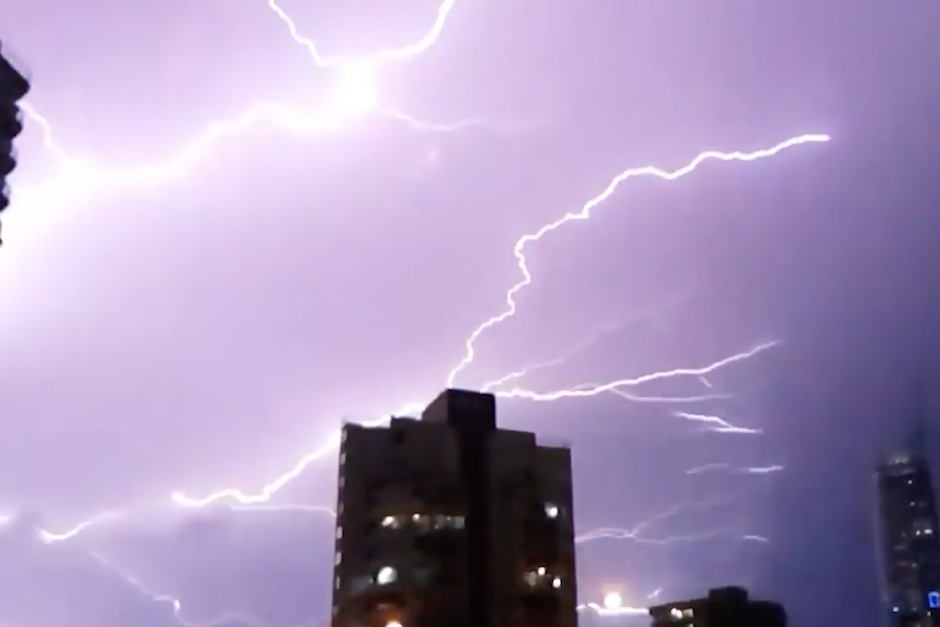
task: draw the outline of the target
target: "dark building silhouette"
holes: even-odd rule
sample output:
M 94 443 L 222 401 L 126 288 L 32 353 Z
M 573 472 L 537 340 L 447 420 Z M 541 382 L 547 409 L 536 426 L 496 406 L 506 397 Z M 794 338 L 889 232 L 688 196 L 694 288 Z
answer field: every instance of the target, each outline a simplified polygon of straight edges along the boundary
M 10 55 L 0 41 L 0 214 L 4 211 L 10 203 L 9 190 L 6 178 L 16 168 L 16 155 L 13 145 L 13 140 L 21 133 L 23 128 L 21 112 L 17 103 L 29 92 L 30 84 L 25 75 L 15 67 Z
M 887 626 L 940 624 L 940 541 L 937 536 L 938 531 L 936 502 L 929 468 L 926 458 L 915 450 L 893 454 L 880 465 L 876 473 L 877 491 L 877 514 L 878 556 L 881 573 L 883 614 Z
M 424 410 L 420 419 L 392 418 L 389 427 L 369 428 L 349 423 L 343 427 L 340 447 L 332 626 L 339 627 L 569 627 L 577 626 L 571 460 L 569 448 L 540 445 L 533 433 L 497 429 L 494 395 L 447 389 Z
M 738 587 L 728 587 L 710 590 L 707 597 L 688 601 L 660 605 L 649 608 L 653 627 L 681 626 L 686 627 L 787 627 L 787 615 L 782 605 L 774 602 L 751 600 L 746 589 Z

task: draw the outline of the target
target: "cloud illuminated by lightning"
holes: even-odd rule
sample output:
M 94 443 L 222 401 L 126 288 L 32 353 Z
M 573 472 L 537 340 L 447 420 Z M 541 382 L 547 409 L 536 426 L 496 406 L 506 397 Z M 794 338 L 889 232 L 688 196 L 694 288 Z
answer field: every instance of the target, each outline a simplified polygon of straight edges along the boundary
M 386 63 L 410 59 L 428 50 L 439 38 L 456 0 L 444 0 L 430 29 L 415 44 L 356 57 L 323 56 L 312 41 L 300 35 L 293 21 L 274 0 L 268 0 L 268 6 L 285 23 L 294 41 L 308 49 L 317 68 L 338 70 L 337 88 L 325 97 L 323 105 L 315 110 L 294 108 L 280 103 L 260 103 L 231 118 L 214 122 L 171 158 L 158 164 L 119 170 L 95 166 L 71 157 L 55 143 L 50 123 L 28 102 L 24 110 L 41 128 L 44 145 L 63 163 L 63 176 L 42 187 L 17 190 L 24 202 L 63 202 L 57 190 L 68 189 L 69 198 L 105 189 L 150 186 L 181 175 L 195 166 L 220 139 L 247 131 L 249 127 L 271 126 L 296 134 L 320 134 L 341 129 L 350 119 L 373 113 L 399 120 L 418 130 L 455 131 L 488 124 L 477 120 L 446 124 L 430 124 L 381 105 L 375 82 L 375 72 Z M 681 169 L 669 171 L 647 166 L 625 170 L 615 177 L 601 193 L 588 201 L 582 208 L 519 238 L 513 250 L 522 278 L 505 293 L 506 310 L 484 321 L 466 338 L 464 356 L 446 377 L 449 388 L 474 359 L 476 343 L 483 333 L 515 315 L 517 294 L 533 282 L 524 253 L 526 247 L 570 222 L 589 219 L 593 211 L 612 196 L 622 182 L 634 177 L 653 176 L 670 182 L 691 173 L 706 161 L 755 161 L 799 145 L 829 141 L 829 136 L 816 134 L 793 137 L 767 149 L 750 152 L 704 151 Z M 659 380 L 680 377 L 694 377 L 708 388 L 712 387 L 705 375 L 774 347 L 778 342 L 767 342 L 707 365 L 644 374 L 601 384 L 590 384 L 542 393 L 520 388 L 497 391 L 499 398 L 522 398 L 537 402 L 615 394 L 635 402 L 689 402 L 728 397 L 721 394 L 680 397 L 644 396 L 625 389 Z M 254 495 L 231 487 L 197 499 L 178 492 L 173 494 L 173 502 L 184 507 L 202 507 L 221 502 L 231 509 L 254 509 L 332 513 L 329 508 L 270 504 L 275 494 L 314 462 L 337 448 L 340 436 L 338 432 Z M 180 600 L 164 595 L 156 594 L 97 554 L 96 558 L 147 597 L 172 607 L 174 617 L 187 627 L 218 625 L 226 621 L 240 621 L 247 625 L 259 625 L 255 619 L 234 613 L 198 625 L 182 620 Z M 658 543 L 667 541 L 642 535 L 642 531 L 663 517 L 659 516 L 630 530 L 607 528 L 579 536 L 581 543 L 604 537 Z M 706 424 L 707 429 L 723 433 L 760 433 L 756 430 L 737 427 L 716 416 L 675 411 L 674 416 Z M 122 514 L 109 512 L 94 517 L 63 533 L 40 531 L 40 536 L 47 544 L 72 539 L 90 527 Z M 645 608 L 624 607 L 622 603 L 601 605 L 588 603 L 578 607 L 604 615 L 644 614 Z M 532 371 L 561 363 L 557 360 L 528 367 L 486 385 L 495 389 Z M 406 414 L 421 408 L 422 404 L 412 403 L 395 413 Z M 765 538 L 749 534 L 743 538 L 764 543 Z M 367 424 L 384 424 L 385 418 Z

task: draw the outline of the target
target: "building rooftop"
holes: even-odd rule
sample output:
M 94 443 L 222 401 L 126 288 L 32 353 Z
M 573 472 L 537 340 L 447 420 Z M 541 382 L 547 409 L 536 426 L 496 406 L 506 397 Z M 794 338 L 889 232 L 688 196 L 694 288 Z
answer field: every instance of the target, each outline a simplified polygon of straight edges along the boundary
M 25 66 L 9 48 L 0 41 L 0 92 L 16 101 L 26 96 L 30 88 L 30 76 Z

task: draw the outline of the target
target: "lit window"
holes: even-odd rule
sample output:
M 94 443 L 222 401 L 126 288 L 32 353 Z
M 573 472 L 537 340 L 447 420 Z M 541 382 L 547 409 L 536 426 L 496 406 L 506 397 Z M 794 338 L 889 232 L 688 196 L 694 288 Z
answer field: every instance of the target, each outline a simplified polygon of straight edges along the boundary
M 338 550 L 335 555 L 335 565 L 339 565 L 342 561 L 342 553 Z
M 547 503 L 544 508 L 545 513 L 548 518 L 553 519 L 557 518 L 560 512 L 559 507 L 553 504 Z
M 560 578 L 556 577 L 552 580 L 552 587 L 556 589 L 560 588 L 562 584 L 562 580 Z
M 690 607 L 689 609 L 684 609 L 682 613 L 685 618 L 692 618 L 693 616 L 693 611 Z
M 672 608 L 670 611 L 671 616 L 675 619 L 681 619 L 683 615 L 683 611 L 677 608 Z
M 398 526 L 398 522 L 396 518 L 392 516 L 385 516 L 381 523 L 382 526 L 388 528 L 395 528 Z
M 340 454 L 339 459 L 339 465 L 342 466 L 345 464 L 346 458 L 346 452 L 344 451 Z
M 413 522 L 419 522 L 421 519 L 421 515 L 416 513 L 417 514 L 413 514 L 412 519 Z
M 400 622 L 396 620 L 393 620 L 386 623 L 385 627 L 403 627 L 401 622 L 400 624 Z
M 338 539 L 342 539 L 343 537 L 343 528 L 342 526 L 338 526 L 336 532 L 336 538 Z
M 453 527 L 456 529 L 463 529 L 465 525 L 465 520 L 463 516 L 455 516 L 452 520 Z
M 524 578 L 525 582 L 531 587 L 535 586 L 537 582 L 537 577 L 534 571 L 529 571 L 525 573 Z
M 335 579 L 334 584 L 336 590 L 340 590 L 341 584 L 341 580 L 339 576 L 338 575 Z
M 539 567 L 537 570 L 538 577 L 539 576 L 545 576 L 546 572 L 546 568 L 544 567 Z
M 338 486 L 341 490 L 344 486 L 345 482 L 345 478 L 342 472 L 339 476 L 338 481 Z
M 392 583 L 397 580 L 397 572 L 392 566 L 385 566 L 379 570 L 376 576 L 376 583 L 380 585 L 386 585 Z

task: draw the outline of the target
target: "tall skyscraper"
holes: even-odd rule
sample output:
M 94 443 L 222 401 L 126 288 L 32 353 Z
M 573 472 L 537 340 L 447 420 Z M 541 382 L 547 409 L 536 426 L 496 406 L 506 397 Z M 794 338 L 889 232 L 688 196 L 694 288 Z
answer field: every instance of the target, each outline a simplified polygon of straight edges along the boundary
M 707 597 L 688 601 L 666 604 L 649 608 L 653 627 L 787 627 L 787 616 L 785 610 L 780 604 L 768 601 L 758 601 L 750 599 L 747 589 L 736 587 L 728 587 L 710 590 Z
M 9 54 L 0 41 L 0 214 L 9 206 L 9 189 L 5 178 L 16 168 L 16 155 L 13 145 L 13 141 L 23 130 L 21 112 L 17 104 L 29 91 L 30 85 L 25 75 L 15 67 Z
M 573 627 L 577 624 L 571 462 L 569 448 L 539 444 L 534 433 L 497 429 L 494 395 L 447 389 L 424 410 L 420 419 L 392 418 L 389 427 L 369 428 L 348 423 L 343 429 L 340 445 L 332 627 Z
M 879 466 L 876 475 L 878 504 L 876 520 L 879 544 L 878 554 L 882 579 L 883 609 L 887 627 L 898 627 L 902 625 L 940 625 L 940 545 L 935 498 L 929 467 L 924 456 L 915 452 L 905 452 L 892 455 Z

